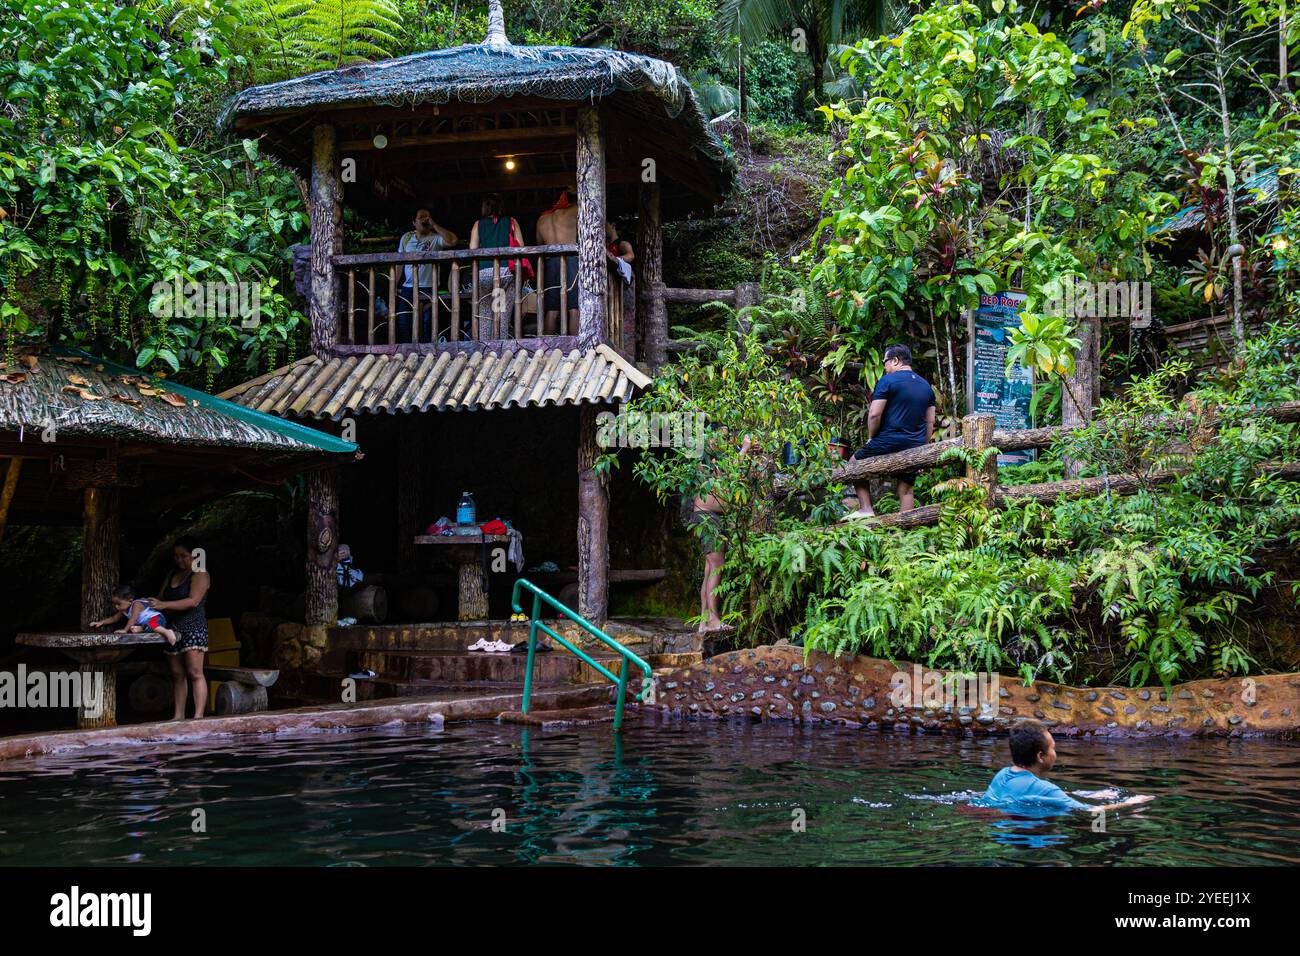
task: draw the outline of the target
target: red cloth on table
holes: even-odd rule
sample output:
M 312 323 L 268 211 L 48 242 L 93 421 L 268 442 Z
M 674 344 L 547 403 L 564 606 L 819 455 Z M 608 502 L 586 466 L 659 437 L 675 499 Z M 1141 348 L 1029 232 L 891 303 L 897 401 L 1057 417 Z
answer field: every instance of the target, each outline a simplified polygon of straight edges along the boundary
M 488 535 L 499 535 L 506 534 L 508 530 L 507 526 L 499 519 L 495 519 L 480 526 L 482 533 Z

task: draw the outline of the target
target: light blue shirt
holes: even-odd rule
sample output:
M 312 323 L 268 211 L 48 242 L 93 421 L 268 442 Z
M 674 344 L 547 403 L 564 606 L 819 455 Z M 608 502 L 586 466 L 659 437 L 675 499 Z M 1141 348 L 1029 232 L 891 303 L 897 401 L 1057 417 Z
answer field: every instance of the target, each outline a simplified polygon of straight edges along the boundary
M 1026 810 L 1063 812 L 1073 810 L 1092 810 L 1091 806 L 1075 799 L 1055 784 L 1041 778 L 1028 770 L 1012 767 L 1005 767 L 996 774 L 982 798 L 984 805 L 1015 812 Z
M 426 237 L 420 237 L 413 230 L 404 234 L 399 241 L 398 252 L 432 252 L 442 250 L 445 245 L 442 235 L 436 232 Z M 419 283 L 421 288 L 433 288 L 433 271 L 432 264 L 420 264 L 418 268 L 419 272 Z M 404 270 L 404 284 L 411 287 L 413 283 L 413 269 L 412 265 L 405 265 Z

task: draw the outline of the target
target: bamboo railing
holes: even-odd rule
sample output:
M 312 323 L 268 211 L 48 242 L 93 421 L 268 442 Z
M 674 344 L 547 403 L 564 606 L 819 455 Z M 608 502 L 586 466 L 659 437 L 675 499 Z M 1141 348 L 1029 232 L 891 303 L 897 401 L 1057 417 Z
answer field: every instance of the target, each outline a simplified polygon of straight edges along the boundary
M 391 252 L 336 255 L 332 261 L 343 284 L 338 335 L 340 345 L 365 349 L 408 345 L 427 346 L 463 342 L 492 342 L 578 335 L 578 329 L 569 312 L 578 308 L 576 277 L 570 274 L 577 252 L 576 244 L 549 245 L 427 252 Z M 604 329 L 608 341 L 621 349 L 625 323 L 621 280 L 615 269 L 608 269 Z M 546 265 L 551 260 L 558 262 L 558 279 L 549 284 L 560 300 L 556 330 L 544 333 Z M 400 334 L 398 316 L 410 316 L 410 334 Z M 427 285 L 419 281 L 421 267 L 427 268 L 430 281 Z M 531 279 L 520 264 L 524 259 L 533 265 Z M 408 268 L 412 282 L 406 282 Z

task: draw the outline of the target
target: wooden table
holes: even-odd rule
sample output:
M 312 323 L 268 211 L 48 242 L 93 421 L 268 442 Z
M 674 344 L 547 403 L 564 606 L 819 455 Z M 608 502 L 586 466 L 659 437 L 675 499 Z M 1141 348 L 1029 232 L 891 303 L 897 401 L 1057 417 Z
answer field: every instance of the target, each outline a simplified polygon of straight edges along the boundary
M 83 681 L 93 679 L 92 674 L 103 674 L 103 698 L 98 716 L 91 716 L 82 702 L 77 705 L 77 728 L 99 728 L 116 726 L 116 687 L 117 663 L 138 646 L 167 643 L 159 634 L 147 631 L 122 634 L 100 631 L 96 632 L 42 632 L 17 634 L 16 642 L 20 645 L 59 650 L 77 662 Z
M 510 535 L 486 535 L 480 532 L 472 534 L 450 535 L 419 535 L 414 538 L 415 544 L 436 547 L 435 553 L 458 566 L 458 621 L 486 620 L 488 616 L 487 576 L 484 566 L 484 547 L 498 544 L 508 546 Z

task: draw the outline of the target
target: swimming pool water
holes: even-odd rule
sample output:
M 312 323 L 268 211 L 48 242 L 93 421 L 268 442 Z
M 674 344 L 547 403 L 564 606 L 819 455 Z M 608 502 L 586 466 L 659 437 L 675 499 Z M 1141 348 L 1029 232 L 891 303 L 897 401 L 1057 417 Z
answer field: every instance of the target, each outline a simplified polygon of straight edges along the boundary
M 621 742 L 603 725 L 547 732 L 496 723 L 450 724 L 442 731 L 407 727 L 191 744 L 145 745 L 0 763 L 0 865 L 175 864 L 266 865 L 523 864 L 740 865 L 1223 865 L 1300 863 L 1300 746 L 1282 742 L 1251 740 L 1075 741 L 1057 738 L 1059 761 L 1051 778 L 1069 790 L 1111 787 L 1158 796 L 1143 810 L 1111 814 L 1100 833 L 1086 815 L 1025 822 L 968 805 L 1007 760 L 1006 740 L 892 736 L 847 729 L 630 717 Z

